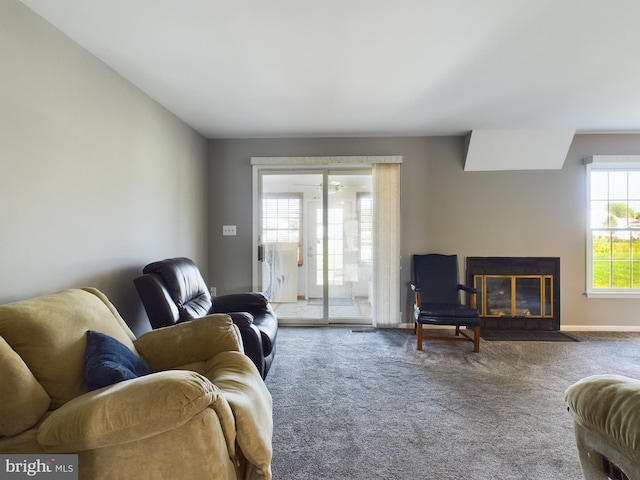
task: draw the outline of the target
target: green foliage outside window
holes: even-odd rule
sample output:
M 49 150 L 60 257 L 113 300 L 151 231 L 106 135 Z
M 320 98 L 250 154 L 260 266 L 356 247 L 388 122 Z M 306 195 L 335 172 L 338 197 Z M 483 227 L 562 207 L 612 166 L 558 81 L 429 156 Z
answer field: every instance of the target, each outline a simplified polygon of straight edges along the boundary
M 606 237 L 593 237 L 593 288 L 640 288 L 640 239 L 621 239 Z

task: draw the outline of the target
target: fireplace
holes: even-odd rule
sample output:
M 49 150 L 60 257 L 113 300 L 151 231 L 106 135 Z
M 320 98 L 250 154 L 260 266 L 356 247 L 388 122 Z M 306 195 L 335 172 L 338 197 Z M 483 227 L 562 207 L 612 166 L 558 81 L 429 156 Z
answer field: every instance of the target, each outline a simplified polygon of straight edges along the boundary
M 473 286 L 478 290 L 477 303 L 481 319 L 481 327 L 489 329 L 556 330 L 560 330 L 560 259 L 555 257 L 467 257 L 466 262 L 466 271 L 467 285 Z

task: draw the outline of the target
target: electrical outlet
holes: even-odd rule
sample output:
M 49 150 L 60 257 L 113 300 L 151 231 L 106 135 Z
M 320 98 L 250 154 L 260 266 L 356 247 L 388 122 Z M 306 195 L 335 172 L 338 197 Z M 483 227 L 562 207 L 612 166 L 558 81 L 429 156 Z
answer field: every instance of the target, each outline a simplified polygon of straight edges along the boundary
M 213 297 L 215 297 L 217 293 L 217 289 L 214 285 L 213 287 L 210 287 L 210 295 Z
M 223 236 L 235 236 L 236 234 L 236 226 L 234 225 L 223 225 Z

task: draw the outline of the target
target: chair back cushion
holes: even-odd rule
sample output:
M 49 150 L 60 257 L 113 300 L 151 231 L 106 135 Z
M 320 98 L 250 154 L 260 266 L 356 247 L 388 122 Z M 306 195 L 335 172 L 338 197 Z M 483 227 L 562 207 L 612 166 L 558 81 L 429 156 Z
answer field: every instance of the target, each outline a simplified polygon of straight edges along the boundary
M 208 314 L 212 304 L 210 293 L 199 269 L 191 259 L 181 257 L 154 262 L 144 267 L 143 274 L 156 274 L 162 279 L 169 294 L 178 308 L 180 317 L 180 321 L 184 321 L 202 317 Z
M 413 255 L 414 280 L 416 285 L 420 291 L 420 299 L 422 304 L 429 303 L 456 304 L 460 304 L 460 295 L 457 287 L 458 283 L 458 263 L 456 255 L 427 254 L 425 255 Z
M 0 334 L 14 351 L 20 356 L 33 375 L 51 398 L 51 409 L 57 408 L 72 399 L 88 391 L 88 386 L 84 380 L 84 370 L 87 329 L 104 333 L 118 340 L 133 352 L 137 353 L 133 344 L 135 337 L 106 296 L 96 289 L 85 289 L 71 289 L 45 296 L 37 297 L 0 306 Z

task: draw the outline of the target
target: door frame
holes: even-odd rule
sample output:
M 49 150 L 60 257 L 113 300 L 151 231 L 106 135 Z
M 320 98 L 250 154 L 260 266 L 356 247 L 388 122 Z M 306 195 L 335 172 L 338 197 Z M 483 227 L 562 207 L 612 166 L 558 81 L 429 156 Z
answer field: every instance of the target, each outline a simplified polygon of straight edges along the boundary
M 304 157 L 250 157 L 250 163 L 253 169 L 252 199 L 253 207 L 253 221 L 252 244 L 254 255 L 258 248 L 257 212 L 259 212 L 257 191 L 258 185 L 258 170 L 269 168 L 294 169 L 315 166 L 337 169 L 341 167 L 356 168 L 366 165 L 374 169 L 374 193 L 379 187 L 394 195 L 390 209 L 386 206 L 376 208 L 374 221 L 380 225 L 381 218 L 383 223 L 391 222 L 396 227 L 391 229 L 378 226 L 375 232 L 377 240 L 385 243 L 385 251 L 376 250 L 376 262 L 383 261 L 376 264 L 374 273 L 372 322 L 375 327 L 394 327 L 402 324 L 402 310 L 400 306 L 400 231 L 399 221 L 400 213 L 399 207 L 400 193 L 400 169 L 393 170 L 382 168 L 384 164 L 395 164 L 399 167 L 403 162 L 403 155 L 385 155 L 381 156 L 326 156 Z M 257 264 L 252 261 L 252 282 L 255 289 L 258 285 Z M 377 167 L 381 167 L 379 172 Z
M 356 174 L 360 171 L 367 171 L 368 176 L 372 176 L 372 166 L 365 164 L 341 165 L 316 165 L 310 166 L 286 165 L 274 167 L 273 165 L 263 166 L 254 166 L 253 173 L 253 241 L 252 276 L 252 286 L 254 290 L 260 290 L 263 286 L 261 263 L 258 258 L 263 241 L 261 237 L 261 226 L 262 206 L 260 202 L 264 195 L 262 188 L 264 175 L 311 175 L 322 176 L 322 193 L 318 203 L 322 205 L 322 223 L 324 231 L 321 238 L 325 240 L 328 236 L 329 197 L 328 193 L 329 178 L 342 172 L 347 175 Z M 325 325 L 329 323 L 363 325 L 372 325 L 374 315 L 347 317 L 332 316 L 332 306 L 330 300 L 330 291 L 332 287 L 329 281 L 329 253 L 327 241 L 322 241 L 320 246 L 323 250 L 322 255 L 323 262 L 322 269 L 324 276 L 322 286 L 322 316 L 301 319 L 305 325 Z M 309 296 L 311 276 L 315 274 L 311 268 L 313 263 L 309 259 L 309 243 L 313 239 L 309 233 L 310 229 L 314 227 L 308 207 L 310 202 L 305 201 L 303 208 L 305 209 L 303 230 L 304 228 L 303 254 L 306 258 L 305 295 Z M 373 300 L 368 298 L 369 303 Z

